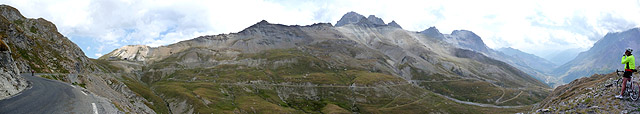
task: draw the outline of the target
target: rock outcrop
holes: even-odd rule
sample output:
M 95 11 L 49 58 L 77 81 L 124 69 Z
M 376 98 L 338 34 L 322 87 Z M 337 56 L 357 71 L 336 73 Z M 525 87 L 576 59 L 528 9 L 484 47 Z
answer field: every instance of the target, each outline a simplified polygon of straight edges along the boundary
M 20 76 L 20 70 L 16 67 L 15 62 L 11 56 L 11 51 L 7 50 L 0 50 L 0 100 L 3 99 L 13 96 L 26 89 L 29 85 L 29 83 Z M 6 43 L 5 45 L 4 42 L 0 41 L 0 46 L 5 47 L 6 47 Z M 0 38 L 1 41 L 3 39 L 1 38 Z

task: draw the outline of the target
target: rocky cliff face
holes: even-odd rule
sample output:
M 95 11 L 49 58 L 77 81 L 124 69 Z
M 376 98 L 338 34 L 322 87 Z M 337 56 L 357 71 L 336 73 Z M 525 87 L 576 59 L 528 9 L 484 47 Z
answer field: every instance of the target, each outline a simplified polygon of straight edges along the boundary
M 573 80 L 584 76 L 588 76 L 594 74 L 607 73 L 613 71 L 616 69 L 624 69 L 624 65 L 620 64 L 620 60 L 625 50 L 625 48 L 629 47 L 635 50 L 640 49 L 640 28 L 634 28 L 626 31 L 613 33 L 609 33 L 595 43 L 593 47 L 586 51 L 581 53 L 574 59 L 560 66 L 554 70 L 554 73 L 565 82 L 569 82 Z M 637 56 L 638 51 L 636 51 L 631 54 L 637 54 L 634 56 Z
M 29 86 L 29 83 L 20 76 L 20 72 L 16 66 L 14 61 L 11 56 L 11 52 L 7 50 L 0 50 L 0 100 L 15 95 L 24 90 Z
M 429 112 L 470 113 L 476 110 L 485 110 L 485 108 L 457 104 L 439 95 L 447 96 L 459 100 L 496 105 L 526 105 L 535 103 L 545 97 L 548 92 L 547 86 L 517 69 L 505 63 L 488 57 L 478 52 L 462 49 L 439 40 L 424 35 L 390 26 L 370 26 L 375 24 L 357 13 L 351 12 L 343 16 L 337 27 L 324 23 L 305 26 L 291 26 L 269 23 L 263 20 L 237 33 L 203 36 L 169 45 L 150 48 L 141 67 L 135 68 L 119 60 L 108 61 L 123 69 L 131 68 L 140 75 L 132 76 L 135 82 L 141 82 L 156 94 L 150 94 L 146 97 L 159 97 L 159 101 L 168 102 L 170 111 L 176 113 L 196 112 L 201 113 L 265 113 L 278 112 L 303 113 L 339 111 L 369 113 L 402 112 L 423 113 Z M 123 55 L 132 55 L 137 51 L 114 51 L 101 58 Z M 437 102 L 446 102 L 445 108 L 429 105 Z M 123 52 L 130 54 L 117 54 Z M 127 50 L 123 48 L 115 50 Z

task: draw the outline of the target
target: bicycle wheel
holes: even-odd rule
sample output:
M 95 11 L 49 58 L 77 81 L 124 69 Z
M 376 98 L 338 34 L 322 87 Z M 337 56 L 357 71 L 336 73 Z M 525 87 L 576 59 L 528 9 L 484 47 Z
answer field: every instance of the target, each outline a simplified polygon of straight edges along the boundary
M 631 93 L 629 93 L 631 100 L 635 101 L 638 100 L 639 96 L 640 98 L 640 84 L 639 86 L 637 82 L 633 82 L 632 86 L 633 87 L 628 89 L 631 89 Z

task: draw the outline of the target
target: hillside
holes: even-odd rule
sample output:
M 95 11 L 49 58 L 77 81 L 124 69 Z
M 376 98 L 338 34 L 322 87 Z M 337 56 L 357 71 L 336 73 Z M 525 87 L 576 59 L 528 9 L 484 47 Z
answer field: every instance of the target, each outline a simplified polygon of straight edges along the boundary
M 51 73 L 47 75 L 42 75 L 43 77 L 64 82 L 70 85 L 82 85 L 82 87 L 95 94 L 97 98 L 102 98 L 107 99 L 107 104 L 112 104 L 107 109 L 120 109 L 119 111 L 125 113 L 156 113 L 145 105 L 149 103 L 142 97 L 132 92 L 124 83 L 117 81 L 117 73 L 109 72 L 107 67 L 95 62 L 96 60 L 89 59 L 79 47 L 57 31 L 56 25 L 42 18 L 34 19 L 24 17 L 16 8 L 6 5 L 0 5 L 0 36 L 10 50 L 10 54 L 5 51 L 0 51 L 0 71 L 0 75 L 5 78 L 1 81 L 3 86 L 14 86 L 17 90 L 24 89 L 24 85 L 19 76 L 20 71 L 26 73 L 32 70 L 38 73 Z M 10 95 L 15 94 L 16 91 L 9 91 Z M 58 104 L 45 104 L 48 105 L 62 105 L 63 103 Z M 7 78 L 7 75 L 15 78 Z M 0 95 L 3 97 L 7 95 Z
M 467 30 L 455 30 L 450 34 L 445 34 L 441 33 L 436 27 L 431 27 L 420 32 L 420 33 L 433 38 L 443 41 L 459 48 L 461 48 L 475 51 L 497 60 L 502 61 L 516 68 L 541 81 L 550 86 L 554 87 L 565 83 L 550 74 L 556 66 L 556 65 L 543 59 L 537 59 L 540 57 L 530 57 L 530 55 L 524 54 L 525 55 L 510 54 L 506 54 L 500 51 L 492 49 L 486 46 L 481 37 L 477 35 L 471 31 Z
M 614 96 L 619 94 L 620 88 L 612 85 L 613 82 L 620 77 L 613 73 L 607 74 L 597 74 L 590 76 L 577 79 L 567 84 L 558 87 L 545 99 L 537 106 L 533 108 L 533 111 L 539 113 L 640 113 L 640 105 L 637 101 L 623 100 L 614 98 Z M 633 76 L 634 80 L 638 78 L 639 73 L 634 73 Z
M 548 86 L 523 72 L 505 63 L 488 57 L 480 53 L 459 48 L 431 37 L 414 32 L 404 30 L 394 25 L 388 25 L 374 15 L 367 18 L 354 12 L 349 12 L 334 26 L 327 23 L 320 23 L 306 26 L 273 24 L 263 20 L 237 33 L 204 36 L 160 47 L 136 46 L 125 46 L 99 58 L 115 71 L 125 72 L 126 82 L 131 87 L 137 84 L 138 89 L 132 89 L 150 101 L 167 102 L 169 107 L 156 112 L 170 111 L 174 113 L 265 113 L 276 112 L 307 113 L 350 112 L 370 113 L 401 112 L 414 113 L 438 112 L 449 113 L 466 113 L 493 112 L 497 113 L 518 112 L 518 108 L 490 108 L 457 103 L 445 97 L 448 97 L 463 101 L 502 106 L 525 105 L 534 104 L 546 97 L 549 91 Z M 156 110 L 164 107 L 160 105 L 154 105 Z
M 640 28 L 635 28 L 626 31 L 613 33 L 609 33 L 595 43 L 593 47 L 586 51 L 579 54 L 576 58 L 572 60 L 567 63 L 560 66 L 554 70 L 554 74 L 561 78 L 565 82 L 569 82 L 573 80 L 584 76 L 588 76 L 593 74 L 597 74 L 608 73 L 617 69 L 623 69 L 624 65 L 620 64 L 620 59 L 624 52 L 625 48 L 629 47 L 635 50 L 640 49 Z M 631 54 L 636 54 L 639 52 L 636 51 Z

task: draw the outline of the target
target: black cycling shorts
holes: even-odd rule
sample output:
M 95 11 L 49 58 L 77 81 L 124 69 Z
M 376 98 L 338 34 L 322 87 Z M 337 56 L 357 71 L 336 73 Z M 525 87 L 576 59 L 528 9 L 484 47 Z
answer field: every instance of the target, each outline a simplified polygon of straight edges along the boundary
M 626 71 L 623 73 L 623 77 L 627 78 L 631 78 L 632 74 L 632 72 L 630 71 Z

